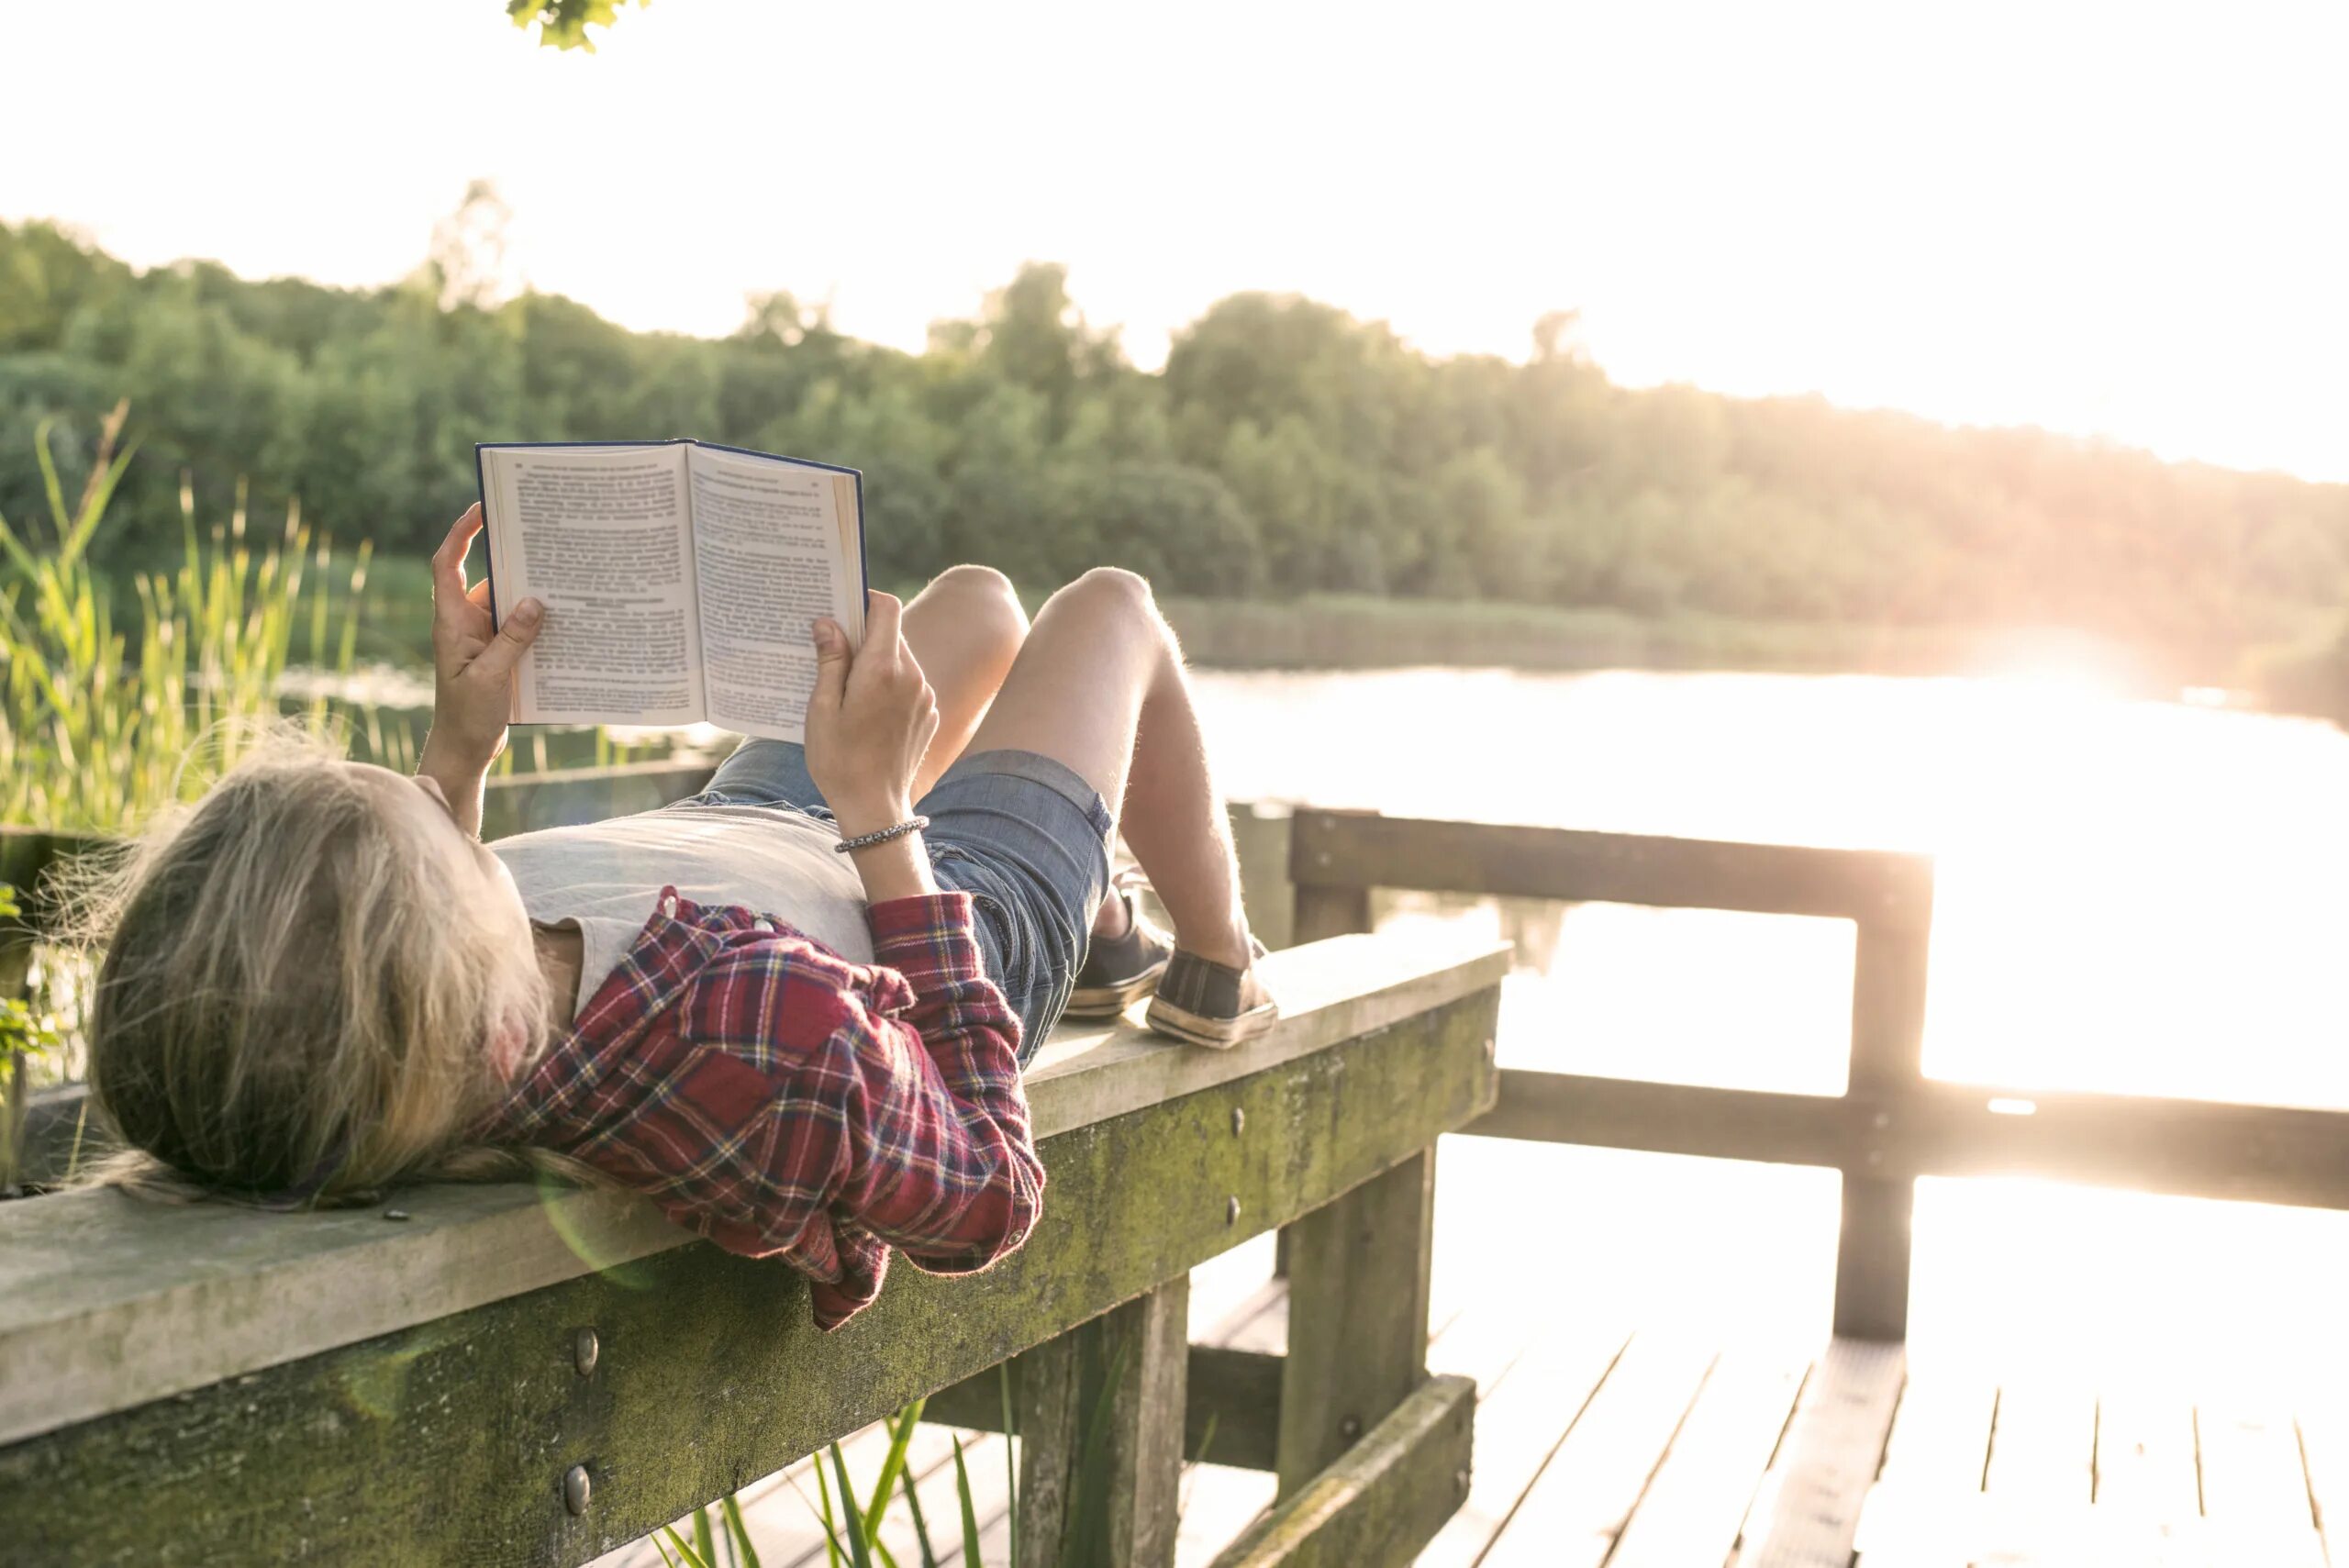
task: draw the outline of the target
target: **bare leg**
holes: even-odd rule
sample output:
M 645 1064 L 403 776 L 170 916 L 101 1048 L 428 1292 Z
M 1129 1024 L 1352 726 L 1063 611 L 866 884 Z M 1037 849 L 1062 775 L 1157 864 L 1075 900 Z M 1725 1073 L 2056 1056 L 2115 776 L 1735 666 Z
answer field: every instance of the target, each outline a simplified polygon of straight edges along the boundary
M 914 782 L 913 798 L 919 799 L 964 750 L 1017 657 L 1029 629 L 1029 621 L 1010 582 L 1001 573 L 985 566 L 959 565 L 941 573 L 905 606 L 902 618 L 903 636 L 937 695 L 941 724 Z
M 1252 958 L 1229 825 L 1212 780 L 1179 650 L 1143 578 L 1104 567 L 1063 588 L 1045 605 L 970 744 L 973 751 L 1019 748 L 1063 762 L 1096 788 L 1118 817 L 1126 841 L 1150 876 L 1183 949 L 1219 963 L 1245 969 Z

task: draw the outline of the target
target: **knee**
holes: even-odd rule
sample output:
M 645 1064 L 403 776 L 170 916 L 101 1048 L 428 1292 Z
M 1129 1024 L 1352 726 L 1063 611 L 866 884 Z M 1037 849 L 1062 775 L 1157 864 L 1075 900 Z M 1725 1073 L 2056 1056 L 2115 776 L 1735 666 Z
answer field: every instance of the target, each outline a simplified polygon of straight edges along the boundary
M 1104 613 L 1130 615 L 1136 618 L 1153 621 L 1159 618 L 1153 594 L 1147 578 L 1121 567 L 1095 567 L 1062 589 L 1055 597 L 1066 597 Z
M 925 591 L 925 598 L 934 594 L 952 603 L 958 616 L 980 632 L 986 641 L 1015 654 L 1029 630 L 1028 618 L 1012 582 L 1000 571 L 979 564 L 960 564 L 940 573 Z

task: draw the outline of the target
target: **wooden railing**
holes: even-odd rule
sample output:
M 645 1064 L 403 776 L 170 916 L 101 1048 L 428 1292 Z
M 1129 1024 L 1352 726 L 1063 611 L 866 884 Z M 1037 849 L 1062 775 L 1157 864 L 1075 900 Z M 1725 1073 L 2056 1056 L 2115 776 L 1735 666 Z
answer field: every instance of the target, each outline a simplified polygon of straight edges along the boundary
M 1407 1563 L 1466 1495 L 1475 1385 L 1425 1370 L 1434 1144 L 1492 1106 L 1495 1022 L 1506 947 L 1359 936 L 1285 951 L 1266 962 L 1286 1014 L 1273 1033 L 1228 1052 L 1196 1051 L 1125 1027 L 1057 1032 L 1027 1078 L 1048 1184 L 1043 1218 L 1024 1248 L 983 1275 L 950 1281 L 896 1269 L 878 1304 L 830 1336 L 815 1332 L 800 1275 L 698 1243 L 633 1197 L 518 1184 L 415 1188 L 385 1207 L 297 1215 L 146 1205 L 106 1190 L 73 1190 L 0 1205 L 0 1509 L 10 1562 L 584 1562 L 930 1394 L 933 1418 L 986 1426 L 971 1382 L 1010 1358 L 1021 1437 L 1020 1563 L 1172 1563 L 1180 1462 L 1213 1429 L 1217 1462 L 1274 1471 L 1279 1499 L 1220 1559 L 1224 1563 Z M 1189 1269 L 1275 1226 L 1292 1234 L 1290 1352 L 1259 1356 L 1186 1344 Z M 1080 1481 L 1103 1506 L 1072 1509 Z
M 2349 1113 L 1961 1084 L 1925 1078 L 1920 1061 L 1933 892 L 1932 862 L 1907 854 L 1694 840 L 1305 811 L 1294 818 L 1291 865 L 1301 938 L 1368 928 L 1373 887 L 1839 917 L 1856 924 L 1848 1085 L 1840 1097 L 1738 1090 L 1517 1069 L 1503 1070 L 1495 1110 L 1466 1130 L 1475 1135 L 1834 1168 L 1843 1178 L 1833 1318 L 1838 1335 L 1900 1340 L 1907 1324 L 1913 1182 L 1920 1175 L 2029 1175 L 2189 1195 L 2349 1209 Z

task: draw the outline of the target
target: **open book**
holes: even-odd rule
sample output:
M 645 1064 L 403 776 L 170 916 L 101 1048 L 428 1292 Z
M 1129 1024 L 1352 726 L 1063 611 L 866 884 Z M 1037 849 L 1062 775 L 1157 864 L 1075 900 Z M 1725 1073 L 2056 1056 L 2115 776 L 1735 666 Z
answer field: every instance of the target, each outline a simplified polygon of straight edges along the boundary
M 541 634 L 517 668 L 513 721 L 669 726 L 705 721 L 742 734 L 800 741 L 815 673 L 811 622 L 829 615 L 861 645 L 865 598 L 861 477 L 855 471 L 688 440 L 603 445 L 484 444 L 476 448 L 494 612 L 533 595 L 549 608 Z

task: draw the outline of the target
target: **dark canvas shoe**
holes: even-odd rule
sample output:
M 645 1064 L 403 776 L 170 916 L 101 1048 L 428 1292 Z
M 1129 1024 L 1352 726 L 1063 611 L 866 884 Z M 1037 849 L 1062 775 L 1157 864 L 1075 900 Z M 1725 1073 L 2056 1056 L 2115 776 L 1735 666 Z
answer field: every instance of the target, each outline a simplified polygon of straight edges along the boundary
M 1252 968 L 1238 970 L 1179 950 L 1168 962 L 1145 1017 L 1149 1029 L 1192 1045 L 1213 1049 L 1229 1049 L 1268 1031 L 1279 1018 L 1278 1006 Z M 1259 957 L 1264 952 L 1260 942 L 1254 945 Z
M 1092 937 L 1063 1018 L 1078 1022 L 1101 1021 L 1117 1018 L 1136 1000 L 1156 988 L 1174 950 L 1172 937 L 1151 925 L 1141 917 L 1137 891 L 1141 878 L 1123 873 L 1113 882 L 1116 894 L 1124 901 L 1129 916 L 1129 929 L 1118 938 Z

